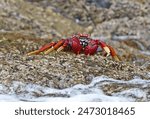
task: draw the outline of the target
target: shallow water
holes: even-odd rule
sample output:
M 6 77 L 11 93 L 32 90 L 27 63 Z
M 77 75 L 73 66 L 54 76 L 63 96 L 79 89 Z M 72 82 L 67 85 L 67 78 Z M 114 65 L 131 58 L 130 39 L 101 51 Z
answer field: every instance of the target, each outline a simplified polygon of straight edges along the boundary
M 22 84 L 24 83 L 14 81 L 9 87 L 4 85 L 0 84 L 0 101 L 43 101 L 41 102 L 50 101 L 62 101 L 60 102 L 68 101 L 73 102 L 71 101 L 76 101 L 80 102 L 84 101 L 89 102 L 93 102 L 97 101 L 104 102 L 108 101 L 115 102 L 115 101 L 120 102 L 124 102 L 145 101 L 150 101 L 150 81 L 148 80 L 143 80 L 137 77 L 129 81 L 125 81 L 117 80 L 104 76 L 100 76 L 93 79 L 93 80 L 89 85 L 85 85 L 79 84 L 69 88 L 63 89 L 56 89 L 47 87 L 43 87 L 38 85 L 32 84 Z

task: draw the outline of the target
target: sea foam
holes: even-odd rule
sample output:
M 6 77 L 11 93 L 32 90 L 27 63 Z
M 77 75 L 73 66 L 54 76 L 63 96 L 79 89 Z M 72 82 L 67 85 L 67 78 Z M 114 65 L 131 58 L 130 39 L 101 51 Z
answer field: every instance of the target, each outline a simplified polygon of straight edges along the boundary
M 31 84 L 25 84 L 21 82 L 14 81 L 9 88 L 1 84 L 0 85 L 0 101 L 33 101 L 42 102 L 53 101 L 64 102 L 68 101 L 73 102 L 75 101 L 80 102 L 86 101 L 84 102 L 125 102 L 144 101 L 149 101 L 150 99 L 150 93 L 149 95 L 150 89 L 150 81 L 148 80 L 143 80 L 138 77 L 135 77 L 134 79 L 127 81 L 118 80 L 110 78 L 106 76 L 98 76 L 100 77 L 95 77 L 92 82 L 88 85 L 78 84 L 72 87 L 63 89 L 56 89 L 48 87 L 44 87 L 39 85 Z M 116 92 L 112 90 L 112 94 L 108 94 L 103 89 L 106 85 L 110 85 L 113 84 L 118 85 L 121 87 L 126 85 L 127 86 L 131 85 L 131 87 L 125 88 Z

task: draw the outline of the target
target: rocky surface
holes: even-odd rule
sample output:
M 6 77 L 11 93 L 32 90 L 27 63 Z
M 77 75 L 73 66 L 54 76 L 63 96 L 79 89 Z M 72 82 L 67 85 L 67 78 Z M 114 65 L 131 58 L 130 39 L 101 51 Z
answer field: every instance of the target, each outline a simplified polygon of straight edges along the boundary
M 9 1 L 1 0 L 0 3 L 0 83 L 7 85 L 11 84 L 12 81 L 19 81 L 27 83 L 33 83 L 45 86 L 58 88 L 60 89 L 72 86 L 80 83 L 85 84 L 89 84 L 94 77 L 104 75 L 108 76 L 108 77 L 120 80 L 129 80 L 136 76 L 138 76 L 145 80 L 149 80 L 150 64 L 150 18 L 149 20 L 150 14 L 149 1 L 143 0 L 131 0 L 133 1 L 126 0 L 122 1 L 118 0 L 104 0 L 103 2 L 91 0 L 85 0 L 81 1 L 75 0 L 61 0 L 63 1 L 53 0 L 50 1 L 46 0 L 7 0 Z M 101 56 L 101 53 L 93 56 L 76 55 L 69 52 L 62 52 L 57 55 L 54 51 L 51 55 L 26 56 L 27 52 L 31 51 L 52 40 L 57 40 L 61 38 L 65 38 L 76 32 L 89 33 L 93 37 L 101 38 L 103 40 L 114 47 L 117 51 L 122 61 L 118 62 L 113 61 L 110 57 L 106 58 Z
M 120 80 L 128 80 L 132 79 L 136 76 L 138 76 L 144 79 L 148 80 L 149 78 L 149 68 L 146 66 L 141 67 L 137 65 L 129 63 L 124 61 L 118 62 L 113 61 L 112 59 L 108 57 L 109 58 L 102 57 L 101 53 L 96 54 L 98 55 L 90 56 L 85 56 L 84 54 L 76 55 L 70 52 L 62 52 L 58 53 L 54 52 L 48 55 L 28 56 L 25 54 L 29 51 L 35 49 L 40 46 L 39 42 L 43 42 L 42 39 L 36 39 L 39 41 L 35 43 L 35 38 L 27 36 L 23 36 L 18 34 L 7 34 L 9 33 L 1 35 L 3 36 L 3 41 L 1 41 L 0 45 L 2 46 L 0 50 L 0 67 L 1 71 L 0 72 L 1 78 L 0 82 L 3 84 L 7 85 L 11 84 L 12 81 L 20 81 L 26 83 L 33 83 L 38 84 L 44 86 L 52 87 L 62 89 L 62 88 L 66 88 L 77 84 L 89 84 L 92 80 L 94 77 L 104 75 L 108 76 L 108 77 Z M 32 44 L 34 47 L 29 46 Z

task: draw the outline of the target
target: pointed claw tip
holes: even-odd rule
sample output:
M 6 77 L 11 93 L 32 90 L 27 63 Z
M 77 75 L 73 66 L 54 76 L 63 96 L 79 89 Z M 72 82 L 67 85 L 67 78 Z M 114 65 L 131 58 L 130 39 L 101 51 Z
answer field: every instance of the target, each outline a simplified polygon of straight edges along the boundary
M 104 49 L 104 51 L 108 54 L 105 56 L 109 56 L 110 54 L 110 49 L 106 46 L 102 48 Z

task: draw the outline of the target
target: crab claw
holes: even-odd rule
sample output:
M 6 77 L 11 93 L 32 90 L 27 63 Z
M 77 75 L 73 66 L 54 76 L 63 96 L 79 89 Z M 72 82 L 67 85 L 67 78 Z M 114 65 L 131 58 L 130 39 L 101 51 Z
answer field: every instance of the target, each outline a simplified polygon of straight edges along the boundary
M 106 52 L 106 56 L 109 56 L 111 51 L 110 50 L 106 44 L 103 42 L 101 41 L 99 42 L 102 49 Z
M 115 49 L 114 51 L 114 47 L 113 49 L 112 47 L 108 45 L 109 50 L 110 48 L 110 53 L 114 60 L 116 61 L 120 61 L 120 60 L 117 55 Z
M 104 47 L 103 48 L 106 53 L 106 56 L 108 56 L 112 53 L 109 52 L 111 52 L 109 48 L 106 46 Z
M 107 56 L 111 55 L 114 60 L 116 61 L 120 61 L 114 49 L 115 48 L 113 48 L 110 46 L 105 44 L 104 42 L 100 41 L 100 45 L 105 52 L 106 52 L 106 56 Z

